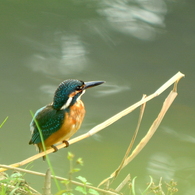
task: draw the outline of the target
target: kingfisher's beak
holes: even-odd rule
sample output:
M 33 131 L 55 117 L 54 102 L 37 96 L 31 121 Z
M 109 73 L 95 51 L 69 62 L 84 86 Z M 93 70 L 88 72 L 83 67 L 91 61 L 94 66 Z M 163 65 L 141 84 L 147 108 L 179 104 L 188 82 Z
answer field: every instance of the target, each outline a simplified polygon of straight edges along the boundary
M 96 86 L 100 85 L 106 82 L 104 81 L 91 81 L 87 82 L 84 82 L 85 86 L 84 89 L 86 89 Z

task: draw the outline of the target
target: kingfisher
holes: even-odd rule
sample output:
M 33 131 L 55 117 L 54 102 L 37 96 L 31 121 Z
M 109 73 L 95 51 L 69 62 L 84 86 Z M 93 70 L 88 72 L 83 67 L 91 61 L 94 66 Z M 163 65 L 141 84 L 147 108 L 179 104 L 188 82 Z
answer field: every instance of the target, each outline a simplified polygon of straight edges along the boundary
M 85 108 L 83 102 L 81 101 L 81 97 L 85 92 L 85 90 L 92 87 L 97 86 L 104 83 L 104 81 L 92 81 L 86 82 L 79 80 L 73 79 L 69 79 L 64 81 L 59 85 L 54 94 L 53 102 L 37 110 L 30 124 L 30 128 L 32 135 L 31 139 L 29 143 L 37 146 L 39 151 L 40 152 L 44 151 L 40 136 L 39 129 L 41 130 L 46 150 L 54 147 L 54 152 L 57 151 L 57 147 L 54 145 L 63 142 L 66 144 L 66 148 L 69 144 L 68 141 L 73 134 L 75 134 L 80 127 L 82 123 L 83 119 L 85 115 Z M 45 156 L 43 158 L 45 161 Z

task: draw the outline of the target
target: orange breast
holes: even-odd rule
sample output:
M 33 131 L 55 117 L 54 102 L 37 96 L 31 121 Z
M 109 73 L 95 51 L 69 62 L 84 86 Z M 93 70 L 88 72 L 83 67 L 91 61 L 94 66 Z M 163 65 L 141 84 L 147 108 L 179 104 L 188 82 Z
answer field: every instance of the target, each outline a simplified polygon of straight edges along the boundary
M 65 113 L 65 120 L 63 124 L 59 130 L 54 133 L 49 137 L 45 140 L 45 143 L 46 149 L 49 149 L 51 145 L 55 144 L 64 140 L 69 140 L 72 135 L 75 134 L 80 127 L 82 123 L 85 113 L 85 109 L 82 101 L 80 100 L 70 107 L 70 113 Z

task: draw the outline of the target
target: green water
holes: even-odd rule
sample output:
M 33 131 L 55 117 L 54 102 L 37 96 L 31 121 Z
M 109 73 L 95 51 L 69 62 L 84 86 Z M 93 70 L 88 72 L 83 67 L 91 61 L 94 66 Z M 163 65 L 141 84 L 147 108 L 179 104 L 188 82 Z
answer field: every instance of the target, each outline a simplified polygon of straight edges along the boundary
M 194 100 L 194 73 L 195 69 L 194 62 L 195 41 L 194 37 L 195 27 L 195 2 L 182 0 L 176 1 L 151 0 L 143 1 L 108 0 L 90 1 L 69 0 L 63 1 L 25 1 L 11 0 L 2 2 L 0 8 L 0 63 L 1 69 L 0 73 L 1 107 L 0 122 L 9 116 L 8 120 L 0 130 L 0 164 L 10 164 L 21 161 L 35 154 L 35 148 L 28 145 L 30 137 L 29 124 L 31 120 L 30 109 L 34 112 L 39 108 L 51 102 L 55 89 L 61 81 L 70 78 L 77 78 L 85 81 L 96 80 L 105 80 L 107 84 L 88 90 L 82 98 L 85 104 L 87 112 L 82 126 L 76 136 L 86 132 L 94 126 L 141 99 L 142 94 L 151 94 L 179 70 L 187 76 L 180 81 L 178 88 L 179 94 L 157 131 L 149 143 L 144 149 L 120 174 L 113 187 L 117 186 L 129 172 L 132 177 L 138 176 L 137 182 L 141 189 L 145 187 L 150 175 L 157 181 L 161 176 L 165 182 L 173 179 L 178 182 L 179 194 L 188 195 L 195 193 L 195 165 L 194 145 L 195 141 L 194 124 L 195 107 Z M 79 174 L 85 177 L 96 186 L 101 181 L 110 175 L 118 166 L 127 148 L 137 124 L 139 109 L 92 137 L 79 142 L 50 156 L 56 175 L 67 177 L 69 166 L 66 158 L 68 150 L 76 155 L 84 159 L 84 166 Z M 136 143 L 143 137 L 158 113 L 164 99 L 170 90 L 148 103 L 142 125 Z M 44 178 L 26 175 L 27 182 L 35 188 L 41 191 Z M 34 162 L 31 170 L 43 172 L 47 171 L 47 164 L 40 159 Z M 56 187 L 52 184 L 54 192 Z

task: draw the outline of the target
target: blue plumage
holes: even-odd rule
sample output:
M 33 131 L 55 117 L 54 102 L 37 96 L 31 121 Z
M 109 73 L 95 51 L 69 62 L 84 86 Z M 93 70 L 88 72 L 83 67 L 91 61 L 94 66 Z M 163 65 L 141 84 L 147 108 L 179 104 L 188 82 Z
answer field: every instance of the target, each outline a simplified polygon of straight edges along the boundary
M 32 136 L 29 144 L 34 144 L 38 146 L 39 152 L 43 151 L 43 147 L 41 141 L 38 127 L 41 131 L 43 136 L 44 143 L 47 150 L 52 147 L 55 148 L 54 144 L 64 141 L 67 141 L 79 129 L 82 122 L 85 114 L 85 110 L 84 105 L 80 98 L 87 88 L 89 88 L 105 83 L 102 81 L 96 81 L 84 82 L 79 80 L 73 79 L 63 81 L 56 90 L 54 95 L 53 102 L 41 108 L 36 112 L 34 117 L 30 124 L 30 128 L 32 133 Z M 38 125 L 37 128 L 36 121 Z
M 33 132 L 32 133 L 32 137 L 30 142 L 28 143 L 31 144 L 36 144 L 41 142 L 41 138 L 40 137 L 38 127 L 36 126 L 35 119 L 38 123 L 39 127 L 40 128 L 42 132 L 43 138 L 45 140 L 53 133 L 57 131 L 61 126 L 63 123 L 65 115 L 64 116 L 65 110 L 57 110 L 53 109 L 52 105 L 48 105 L 38 110 L 35 115 L 33 120 L 32 120 L 30 125 Z
M 84 82 L 79 80 L 76 80 L 70 79 L 61 83 L 57 89 L 54 95 L 53 106 L 53 108 L 57 110 L 62 108 L 67 102 L 69 98 L 69 95 L 75 91 L 76 90 L 78 90 L 78 94 L 77 92 L 73 97 L 72 101 L 71 102 L 68 106 L 70 106 L 74 104 L 79 96 L 80 96 L 84 88 Z

